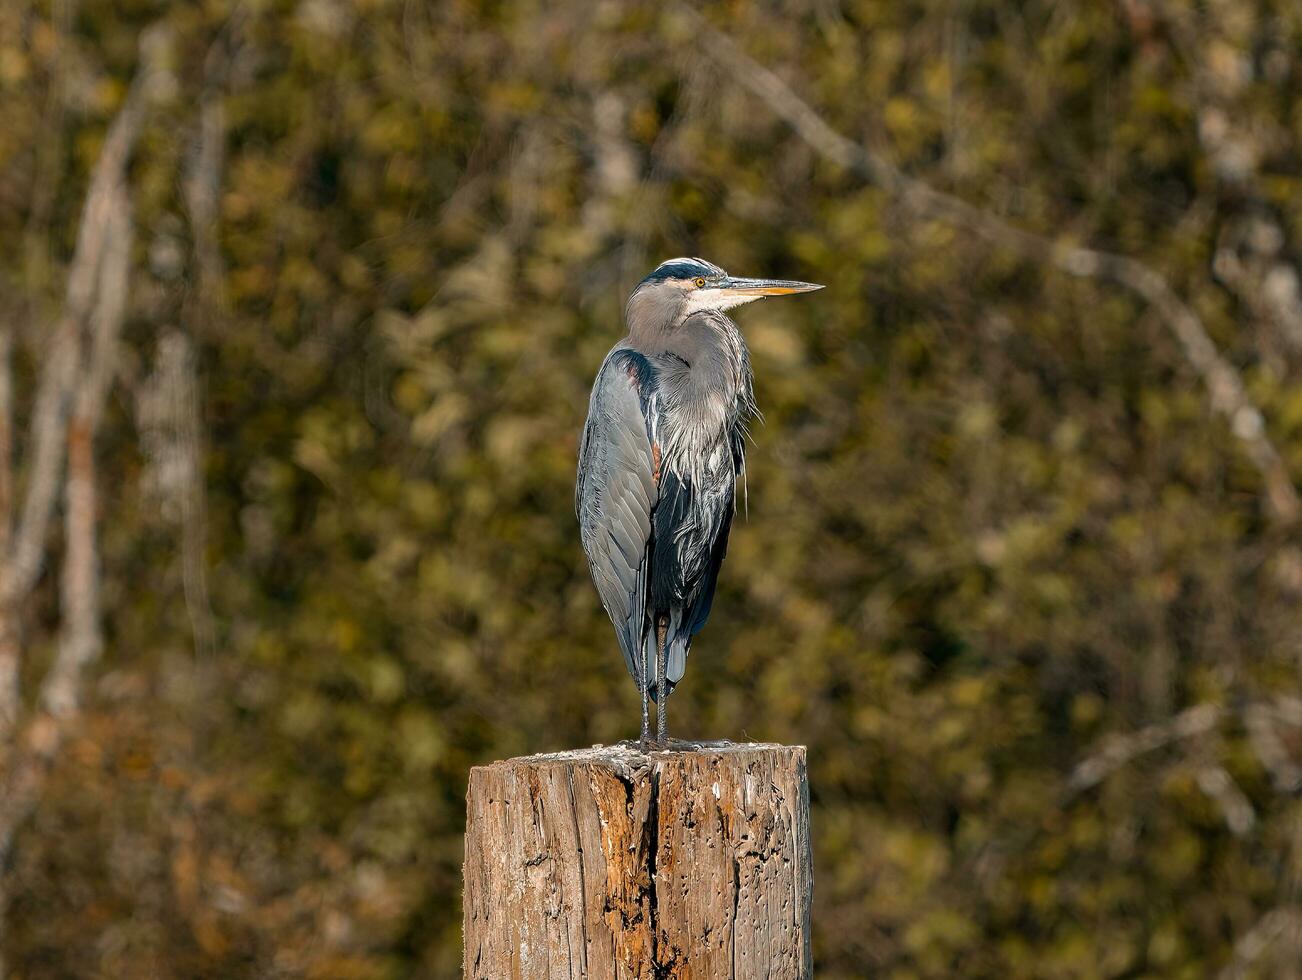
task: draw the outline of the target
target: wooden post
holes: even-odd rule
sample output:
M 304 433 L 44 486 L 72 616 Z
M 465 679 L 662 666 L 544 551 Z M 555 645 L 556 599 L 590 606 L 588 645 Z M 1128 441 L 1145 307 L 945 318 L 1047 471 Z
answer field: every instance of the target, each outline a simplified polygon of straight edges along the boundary
M 468 980 L 637 980 L 662 978 L 802 980 L 811 976 L 810 917 L 812 882 L 808 788 L 804 747 L 727 743 L 675 744 L 675 751 L 644 754 L 629 744 L 513 759 L 472 769 L 469 782 L 464 874 L 464 977 Z

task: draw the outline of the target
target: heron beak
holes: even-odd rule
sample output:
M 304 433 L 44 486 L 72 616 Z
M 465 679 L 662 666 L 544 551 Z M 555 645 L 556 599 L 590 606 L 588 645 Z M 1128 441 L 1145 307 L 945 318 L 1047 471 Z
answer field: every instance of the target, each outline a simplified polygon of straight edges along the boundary
M 721 292 L 731 296 L 754 298 L 785 295 L 813 291 L 824 288 L 823 285 L 797 281 L 733 277 L 728 277 L 717 284 L 714 288 Z

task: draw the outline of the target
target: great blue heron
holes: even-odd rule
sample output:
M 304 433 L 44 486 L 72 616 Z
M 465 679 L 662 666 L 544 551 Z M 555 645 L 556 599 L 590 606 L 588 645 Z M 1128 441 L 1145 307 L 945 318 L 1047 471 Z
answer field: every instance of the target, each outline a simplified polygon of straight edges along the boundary
M 575 500 L 584 549 L 603 605 L 614 625 L 627 667 L 641 692 L 641 744 L 649 748 L 649 697 L 657 702 L 657 744 L 667 749 L 666 698 L 682 677 L 691 641 L 707 620 L 732 521 L 737 476 L 743 473 L 747 422 L 756 414 L 748 350 L 738 327 L 723 311 L 761 298 L 815 290 L 823 287 L 798 281 L 737 278 L 700 258 L 675 258 L 662 263 L 633 290 L 626 307 L 627 336 L 610 351 L 596 376 L 580 450 Z

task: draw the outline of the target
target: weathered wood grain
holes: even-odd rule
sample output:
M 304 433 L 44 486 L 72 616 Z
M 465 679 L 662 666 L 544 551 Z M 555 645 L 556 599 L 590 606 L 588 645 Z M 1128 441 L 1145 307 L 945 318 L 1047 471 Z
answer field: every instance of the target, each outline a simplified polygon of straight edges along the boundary
M 812 876 L 805 748 L 763 744 L 684 744 L 683 750 L 644 754 L 628 744 L 508 760 L 473 769 L 469 780 L 464 885 L 464 976 L 469 980 L 557 980 L 561 978 L 782 980 L 811 977 L 810 920 Z

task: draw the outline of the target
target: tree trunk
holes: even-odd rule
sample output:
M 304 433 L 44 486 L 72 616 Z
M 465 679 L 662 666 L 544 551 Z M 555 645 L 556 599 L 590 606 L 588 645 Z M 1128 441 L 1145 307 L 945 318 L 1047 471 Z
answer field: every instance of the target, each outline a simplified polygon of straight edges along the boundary
M 804 747 L 676 743 L 675 751 L 644 754 L 627 744 L 507 760 L 472 769 L 469 782 L 464 879 L 464 975 L 467 980 L 549 980 L 673 978 L 785 979 L 811 977 L 810 914 L 812 883 L 808 790 Z

